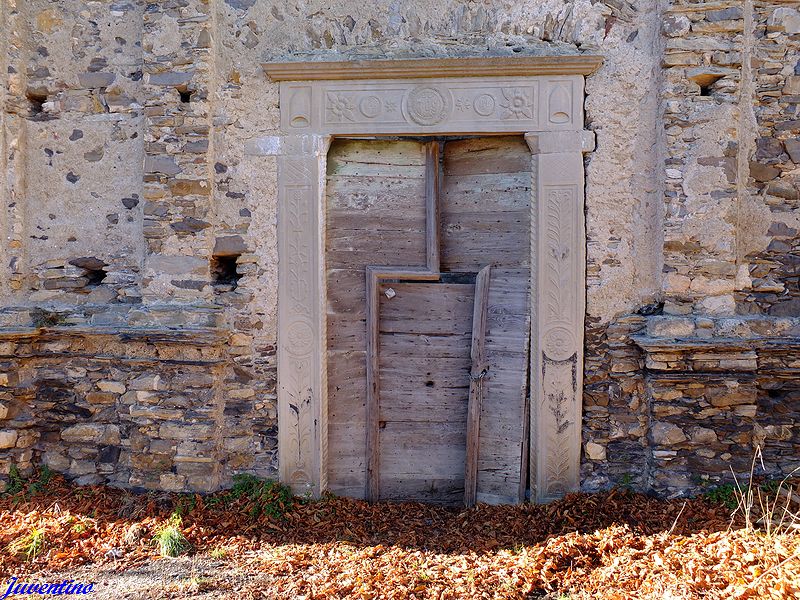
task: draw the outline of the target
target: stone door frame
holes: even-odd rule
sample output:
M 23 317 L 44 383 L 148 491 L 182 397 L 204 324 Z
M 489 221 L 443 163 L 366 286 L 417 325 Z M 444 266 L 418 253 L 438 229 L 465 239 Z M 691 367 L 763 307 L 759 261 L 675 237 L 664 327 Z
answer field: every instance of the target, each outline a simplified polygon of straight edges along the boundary
M 369 137 L 486 134 L 523 134 L 532 152 L 531 279 L 531 374 L 530 479 L 534 501 L 549 501 L 578 488 L 581 441 L 583 345 L 585 290 L 584 153 L 594 150 L 594 134 L 583 129 L 584 77 L 601 65 L 601 57 L 585 55 L 349 61 L 274 62 L 263 65 L 269 78 L 280 83 L 281 137 L 250 140 L 257 153 L 278 154 L 278 449 L 280 478 L 297 493 L 317 496 L 327 488 L 327 420 L 325 236 L 326 156 L 333 137 Z

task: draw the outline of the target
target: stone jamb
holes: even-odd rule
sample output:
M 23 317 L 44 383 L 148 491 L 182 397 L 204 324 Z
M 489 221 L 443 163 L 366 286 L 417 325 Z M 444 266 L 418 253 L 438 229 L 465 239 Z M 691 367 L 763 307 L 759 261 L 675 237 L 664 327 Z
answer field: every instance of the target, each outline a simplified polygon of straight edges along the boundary
M 329 63 L 327 80 L 319 62 L 274 63 L 263 66 L 272 79 L 281 81 L 281 137 L 250 140 L 249 154 L 278 154 L 279 207 L 278 212 L 279 277 L 278 284 L 278 434 L 280 477 L 297 492 L 317 496 L 326 488 L 327 456 L 326 301 L 325 278 L 325 187 L 327 151 L 333 136 L 523 134 L 531 149 L 533 169 L 531 243 L 532 353 L 531 468 L 533 496 L 536 501 L 548 501 L 579 487 L 583 334 L 585 303 L 585 246 L 583 153 L 593 151 L 593 133 L 583 131 L 583 76 L 599 66 L 599 57 L 573 56 L 558 69 L 559 57 L 522 57 L 518 63 L 507 58 L 492 71 L 486 59 L 448 59 L 443 72 L 456 76 L 434 78 L 433 60 Z

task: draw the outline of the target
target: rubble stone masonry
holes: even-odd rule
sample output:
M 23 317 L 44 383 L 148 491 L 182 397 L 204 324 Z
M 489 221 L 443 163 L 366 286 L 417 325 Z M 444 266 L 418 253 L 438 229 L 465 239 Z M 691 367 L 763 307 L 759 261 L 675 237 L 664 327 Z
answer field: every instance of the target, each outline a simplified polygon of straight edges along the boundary
M 26 473 L 41 462 L 84 483 L 106 482 L 128 488 L 210 491 L 228 485 L 233 472 L 277 475 L 276 346 L 277 325 L 276 158 L 247 142 L 279 133 L 278 86 L 263 75 L 262 62 L 291 55 L 342 57 L 505 55 L 550 48 L 602 55 L 605 63 L 586 80 L 585 126 L 596 133 L 597 149 L 586 158 L 587 296 L 582 477 L 585 490 L 623 484 L 668 495 L 694 492 L 749 470 L 755 448 L 762 447 L 767 474 L 776 477 L 800 466 L 800 271 L 800 2 L 748 0 L 432 0 L 375 2 L 256 0 L 3 0 L 0 11 L 0 481 L 15 467 Z

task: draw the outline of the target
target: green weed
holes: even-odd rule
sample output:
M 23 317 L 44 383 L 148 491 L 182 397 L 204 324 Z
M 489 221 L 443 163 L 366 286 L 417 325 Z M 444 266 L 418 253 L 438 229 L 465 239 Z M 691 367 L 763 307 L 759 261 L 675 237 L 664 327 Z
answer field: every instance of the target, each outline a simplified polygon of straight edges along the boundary
M 177 514 L 181 516 L 187 515 L 193 511 L 196 507 L 197 501 L 197 497 L 193 494 L 181 494 L 177 500 L 174 511 Z
M 29 497 L 35 496 L 35 495 L 46 492 L 48 485 L 54 476 L 56 474 L 46 465 L 42 465 L 39 470 L 38 474 L 38 478 L 30 482 L 28 486 L 27 495 Z
M 181 516 L 174 512 L 168 523 L 158 529 L 153 538 L 154 543 L 158 544 L 161 556 L 174 558 L 186 553 L 191 550 L 191 545 L 184 535 L 181 530 L 182 522 Z
M 19 471 L 16 465 L 12 464 L 9 473 L 9 480 L 4 495 L 12 496 L 22 491 L 25 485 L 25 480 Z
M 36 477 L 27 479 L 21 474 L 16 465 L 12 465 L 9 472 L 9 480 L 5 491 L 2 495 L 9 496 L 13 496 L 25 490 L 24 498 L 29 499 L 34 496 L 47 491 L 47 487 L 55 474 L 48 466 L 42 465 L 39 469 Z
M 735 484 L 722 484 L 714 487 L 705 492 L 703 496 L 712 502 L 724 505 L 728 509 L 732 510 L 736 509 L 739 504 L 736 494 L 736 489 Z
M 290 488 L 278 482 L 271 480 L 264 480 L 249 474 L 239 474 L 233 476 L 234 484 L 228 494 L 231 499 L 247 498 L 251 502 L 250 513 L 251 517 L 256 519 L 263 515 L 272 518 L 283 518 L 286 512 L 292 509 L 295 500 Z
M 24 555 L 26 559 L 30 561 L 36 558 L 42 551 L 45 545 L 45 534 L 44 530 L 36 528 L 32 528 L 30 532 L 11 542 L 8 548 L 11 553 L 15 555 Z

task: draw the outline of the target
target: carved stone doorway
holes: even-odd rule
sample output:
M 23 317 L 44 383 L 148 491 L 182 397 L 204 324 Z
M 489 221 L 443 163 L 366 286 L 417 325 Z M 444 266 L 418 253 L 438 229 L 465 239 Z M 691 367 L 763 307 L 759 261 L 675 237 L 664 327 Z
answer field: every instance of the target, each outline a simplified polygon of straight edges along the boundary
M 289 62 L 264 64 L 267 75 L 281 83 L 281 129 L 279 165 L 278 404 L 280 478 L 301 493 L 319 494 L 329 485 L 327 337 L 327 303 L 325 277 L 325 213 L 327 154 L 333 136 L 356 136 L 522 134 L 532 153 L 531 252 L 531 364 L 532 382 L 530 408 L 530 482 L 532 499 L 545 502 L 578 487 L 581 432 L 582 354 L 585 301 L 585 250 L 583 153 L 593 150 L 593 135 L 583 130 L 583 76 L 595 70 L 601 62 L 597 56 L 575 56 L 327 62 Z

